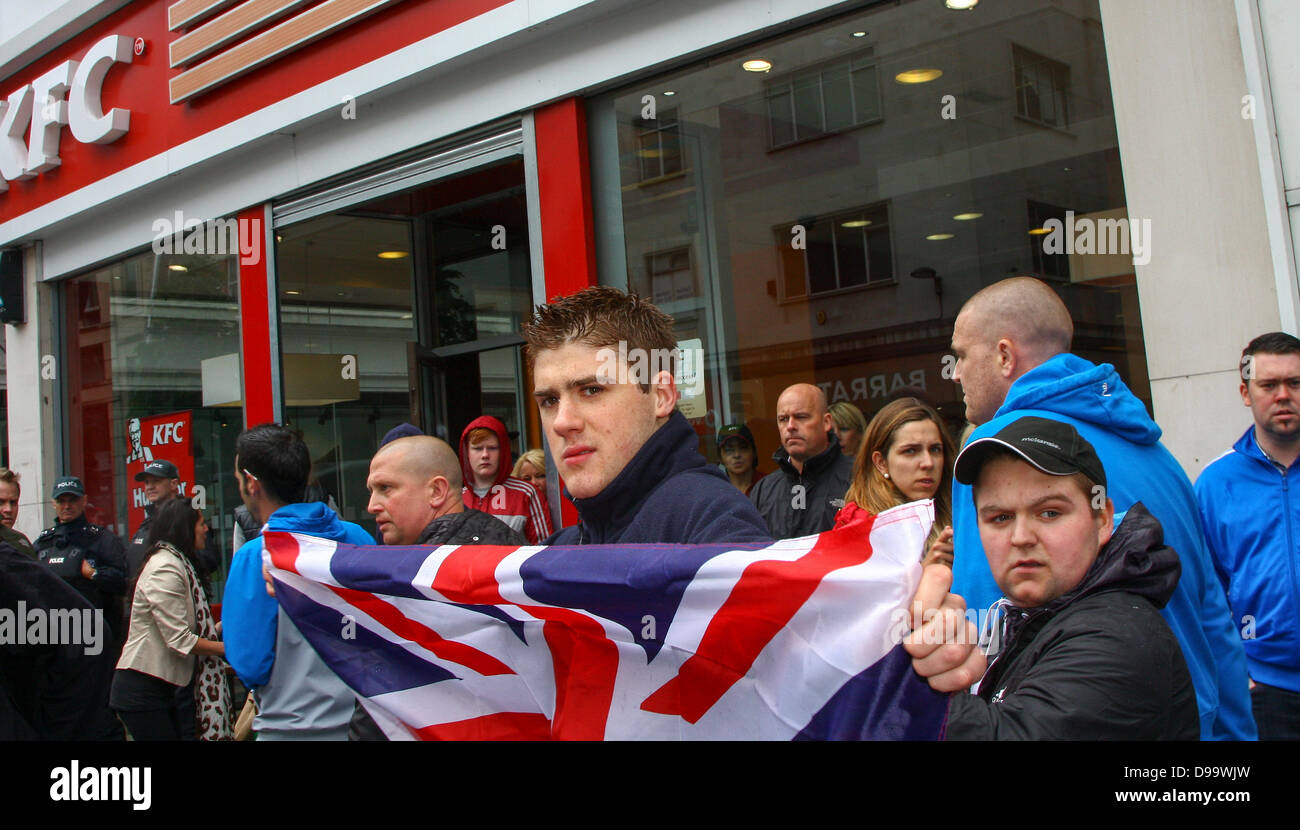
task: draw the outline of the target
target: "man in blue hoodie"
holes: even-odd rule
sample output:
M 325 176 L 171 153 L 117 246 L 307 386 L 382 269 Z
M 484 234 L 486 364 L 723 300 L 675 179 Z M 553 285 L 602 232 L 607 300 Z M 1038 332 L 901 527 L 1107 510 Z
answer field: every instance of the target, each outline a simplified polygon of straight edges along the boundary
M 223 629 L 227 660 L 254 695 L 259 709 L 253 724 L 260 740 L 346 740 L 356 696 L 326 665 L 268 592 L 263 576 L 263 542 L 261 536 L 244 544 L 234 555 L 224 595 Z M 359 525 L 341 521 L 335 512 L 322 502 L 303 502 L 312 463 L 305 443 L 292 431 L 276 424 L 263 424 L 244 431 L 236 440 L 235 474 L 243 502 L 254 518 L 271 530 L 295 532 L 357 545 L 374 544 L 370 536 Z
M 1256 731 L 1250 705 L 1244 651 L 1208 553 L 1191 484 L 1177 462 L 1159 441 L 1161 431 L 1109 364 L 1095 365 L 1069 353 L 1074 327 L 1064 303 L 1046 284 L 1028 277 L 1014 277 L 984 288 L 968 301 L 955 320 L 952 347 L 957 361 L 953 379 L 962 385 L 969 422 L 978 426 L 968 441 L 991 436 L 1019 417 L 1033 415 L 1068 422 L 1092 445 L 1110 474 L 1105 492 L 1120 514 L 1140 500 L 1164 527 L 1166 542 L 1179 553 L 1182 572 L 1178 587 L 1162 613 L 1180 643 L 1196 689 L 1202 739 L 1255 739 Z M 952 500 L 955 537 L 954 591 L 966 597 L 971 608 L 987 608 L 1002 596 L 992 576 L 981 542 L 970 487 L 955 481 Z

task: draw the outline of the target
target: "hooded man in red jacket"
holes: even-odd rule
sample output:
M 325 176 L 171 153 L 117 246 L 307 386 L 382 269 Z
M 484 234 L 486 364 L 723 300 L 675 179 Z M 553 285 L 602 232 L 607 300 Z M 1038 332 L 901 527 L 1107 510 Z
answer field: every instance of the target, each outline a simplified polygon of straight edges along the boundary
M 539 544 L 552 534 L 550 520 L 534 487 L 525 481 L 509 476 L 511 444 L 504 424 L 497 418 L 485 415 L 473 420 L 462 433 L 459 453 L 464 479 L 464 503 L 466 507 L 491 514 L 527 537 L 529 544 Z

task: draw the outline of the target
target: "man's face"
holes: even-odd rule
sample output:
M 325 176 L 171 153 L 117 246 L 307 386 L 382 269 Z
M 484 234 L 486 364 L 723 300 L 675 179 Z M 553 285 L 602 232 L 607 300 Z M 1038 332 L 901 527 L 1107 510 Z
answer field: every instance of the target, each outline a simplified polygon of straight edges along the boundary
M 616 478 L 673 409 L 677 395 L 669 372 L 660 372 L 648 393 L 642 391 L 637 383 L 608 383 L 608 360 L 600 360 L 600 348 L 578 343 L 569 343 L 556 349 L 544 350 L 537 355 L 533 373 L 536 399 L 542 424 L 552 442 L 552 450 L 561 477 L 574 498 L 590 498 L 600 493 Z M 624 362 L 613 377 L 632 377 Z
M 367 486 L 371 494 L 367 510 L 375 517 L 377 525 L 386 545 L 414 545 L 421 533 L 436 516 L 431 501 L 432 493 L 428 482 L 404 468 L 405 453 L 399 448 L 377 455 L 371 462 Z
M 67 523 L 77 519 L 85 512 L 86 499 L 85 495 L 78 495 L 70 493 L 65 493 L 56 498 L 53 503 L 56 515 L 60 523 Z
M 481 487 L 494 483 L 498 472 L 500 461 L 500 449 L 498 439 L 494 436 L 490 436 L 481 439 L 479 443 L 469 445 L 469 463 L 477 485 Z
M 961 313 L 955 322 L 951 345 L 956 361 L 953 372 L 953 380 L 961 384 L 965 402 L 966 418 L 970 423 L 978 425 L 990 421 L 1003 402 L 1010 385 L 998 370 L 996 342 L 990 342 L 969 314 Z
M 980 536 L 994 579 L 1008 599 L 1021 609 L 1043 606 L 1073 589 L 1081 580 L 1112 533 L 1113 507 L 1107 500 L 1106 508 L 1094 517 L 1089 498 L 1072 477 L 1047 475 L 1018 459 L 999 456 L 985 463 L 976 482 L 976 504 Z
M 801 463 L 823 452 L 829 444 L 828 431 L 833 428 L 833 421 L 820 397 L 807 386 L 795 386 L 784 391 L 778 400 L 777 421 L 783 447 L 794 461 Z
M 153 505 L 179 495 L 179 479 L 147 475 L 142 478 L 146 498 Z
M 16 483 L 5 481 L 0 483 L 0 524 L 11 529 L 14 524 L 18 513 L 19 489 Z
M 1244 404 L 1251 408 L 1257 429 L 1285 443 L 1291 443 L 1300 438 L 1300 354 L 1280 354 L 1256 353 L 1253 357 L 1251 379 L 1241 384 L 1240 390 Z

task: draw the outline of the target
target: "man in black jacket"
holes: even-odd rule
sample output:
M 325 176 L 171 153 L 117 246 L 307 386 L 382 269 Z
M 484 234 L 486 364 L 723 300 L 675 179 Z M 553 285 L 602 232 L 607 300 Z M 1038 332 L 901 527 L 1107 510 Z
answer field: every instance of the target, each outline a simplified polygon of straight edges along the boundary
M 83 483 L 77 476 L 65 476 L 56 481 L 51 495 L 56 516 L 55 525 L 41 533 L 34 542 L 37 559 L 77 590 L 95 607 L 103 611 L 113 636 L 113 649 L 120 649 L 125 633 L 125 622 L 121 604 L 126 587 L 126 562 L 122 542 L 111 530 L 90 523 L 85 516 L 87 502 Z
M 843 454 L 838 442 L 824 392 L 818 387 L 808 384 L 796 384 L 785 389 L 778 399 L 777 420 L 783 447 L 772 456 L 780 470 L 765 477 L 755 485 L 750 497 L 776 540 L 816 534 L 831 529 L 852 479 L 853 459 Z
M 385 545 L 452 545 L 471 544 L 516 546 L 529 544 L 523 534 L 491 515 L 465 506 L 462 499 L 462 473 L 459 459 L 447 443 L 435 437 L 418 435 L 397 439 L 382 446 L 372 459 L 367 485 L 371 493 L 368 511 L 374 515 Z M 386 740 L 383 732 L 358 702 L 349 729 L 349 740 Z
M 1158 611 L 1173 593 L 1181 570 L 1177 553 L 1164 545 L 1160 523 L 1139 503 L 1130 508 L 1119 527 L 1113 529 L 1114 506 L 1105 493 L 1106 473 L 1092 446 L 1069 424 L 1028 415 L 1013 422 L 993 436 L 970 443 L 956 459 L 955 477 L 972 486 L 981 540 L 993 575 L 1005 598 L 1001 650 L 980 684 L 978 695 L 958 693 L 951 701 L 947 739 L 1051 739 L 1196 740 L 1200 734 L 1194 689 L 1179 644 Z

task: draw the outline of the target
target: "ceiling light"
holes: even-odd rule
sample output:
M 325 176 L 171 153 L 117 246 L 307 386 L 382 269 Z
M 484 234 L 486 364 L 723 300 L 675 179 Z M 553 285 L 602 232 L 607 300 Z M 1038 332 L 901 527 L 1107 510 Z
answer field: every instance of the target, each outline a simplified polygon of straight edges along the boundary
M 957 10 L 971 10 L 978 4 L 979 0 L 945 0 L 945 5 L 948 9 Z
M 404 258 L 408 256 L 410 252 L 397 250 L 381 251 L 377 256 L 382 259 L 391 260 Z
M 954 220 L 961 221 L 967 221 L 977 219 L 982 217 L 984 213 L 978 212 L 967 212 L 957 214 L 952 217 Z
M 948 233 L 934 233 L 926 236 L 926 239 L 932 241 L 938 241 L 950 239 L 954 237 L 954 234 Z
M 772 69 L 772 63 L 764 59 L 750 59 L 742 63 L 742 67 L 745 71 L 754 72 L 766 72 Z
M 666 96 L 672 96 L 676 94 L 674 90 L 668 90 L 663 93 Z
M 848 228 L 860 228 L 872 224 L 872 220 L 859 219 L 842 222 L 841 227 Z
M 172 264 L 168 266 L 170 271 L 179 272 L 185 272 L 189 270 L 186 266 L 179 264 Z
M 1029 235 L 1042 235 L 1047 234 L 1051 232 L 1048 228 L 1042 227 L 1039 227 L 1028 230 Z
M 851 34 L 852 37 L 857 38 L 865 37 L 868 33 L 864 31 L 856 31 Z
M 302 293 L 298 290 L 286 290 L 284 293 L 287 295 L 296 296 Z
M 899 83 L 904 84 L 918 84 L 932 81 L 942 76 L 942 70 L 935 68 L 918 68 L 904 71 L 899 73 L 895 76 L 895 80 Z

